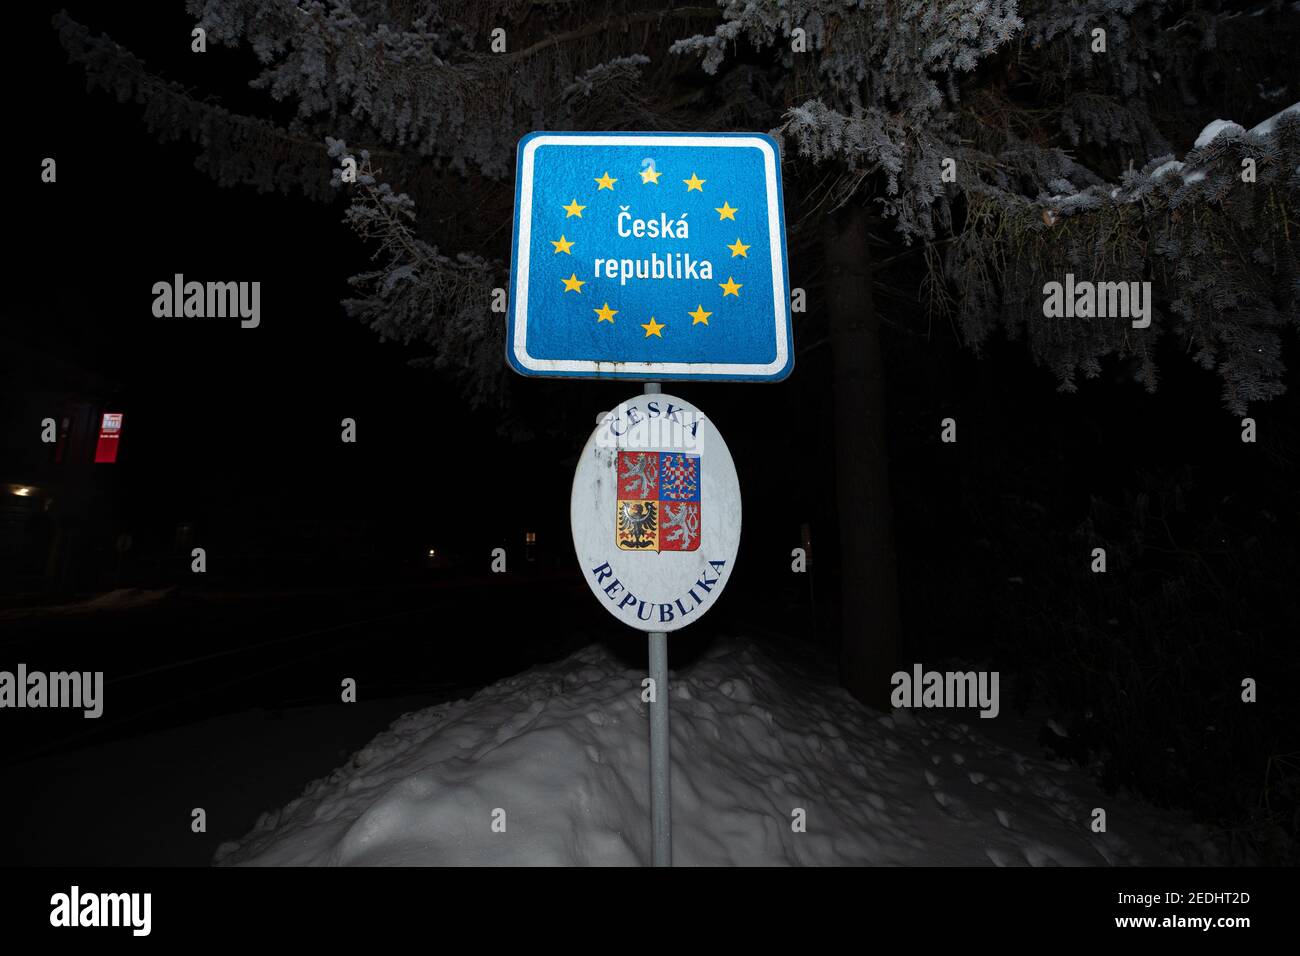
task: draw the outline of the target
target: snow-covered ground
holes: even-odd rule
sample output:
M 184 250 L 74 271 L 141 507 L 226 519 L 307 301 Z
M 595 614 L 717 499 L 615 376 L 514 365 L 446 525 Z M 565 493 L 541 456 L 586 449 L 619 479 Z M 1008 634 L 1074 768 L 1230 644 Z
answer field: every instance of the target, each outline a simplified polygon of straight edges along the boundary
M 1199 843 L 1195 828 L 1133 801 L 1104 795 L 1080 768 L 1029 756 L 1034 745 L 1017 748 L 995 740 L 1033 739 L 1005 707 L 1000 718 L 980 720 L 975 711 L 896 711 L 890 716 L 864 708 L 812 667 L 775 657 L 751 643 L 730 639 L 683 671 L 673 671 L 671 702 L 674 863 L 680 865 L 940 864 L 972 865 L 1175 864 L 1200 861 L 1171 845 Z M 215 861 L 226 864 L 461 865 L 486 864 L 638 865 L 649 861 L 647 705 L 641 701 L 642 672 L 629 669 L 605 648 L 595 644 L 563 660 L 502 680 L 469 698 L 405 715 L 342 766 L 280 810 L 264 815 L 249 835 L 219 847 Z M 1108 833 L 1092 833 L 1089 826 L 1094 806 L 1107 810 Z M 806 813 L 806 833 L 791 826 L 799 807 Z
M 123 588 L 103 593 L 92 598 L 70 603 L 17 608 L 0 611 L 0 622 L 18 622 L 35 618 L 91 614 L 103 611 L 124 610 L 157 604 L 166 600 L 177 588 L 155 589 Z

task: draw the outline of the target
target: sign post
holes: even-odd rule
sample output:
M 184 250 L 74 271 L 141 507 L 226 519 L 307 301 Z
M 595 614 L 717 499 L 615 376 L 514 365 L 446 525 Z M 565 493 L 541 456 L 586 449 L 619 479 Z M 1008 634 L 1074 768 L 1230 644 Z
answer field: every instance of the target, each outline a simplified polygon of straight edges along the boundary
M 650 703 L 650 784 L 652 828 L 652 865 L 658 867 L 671 866 L 671 780 L 669 718 L 669 693 L 666 632 L 651 632 L 648 637 L 649 663 L 649 675 L 656 689 L 656 695 Z
M 655 631 L 648 634 L 648 664 L 649 676 L 656 691 L 650 702 L 650 791 L 652 838 L 652 865 L 656 867 L 671 867 L 671 773 L 669 717 L 669 680 L 667 660 L 667 632 Z M 643 391 L 646 395 L 662 393 L 658 382 L 646 382 Z
M 656 691 L 650 702 L 650 793 L 652 836 L 652 865 L 656 867 L 671 867 L 671 777 L 669 711 L 670 704 L 668 664 L 667 632 L 655 631 L 648 634 L 648 663 L 649 677 Z M 647 395 L 662 393 L 660 383 L 646 382 L 643 391 Z
M 647 633 L 649 665 L 649 758 L 652 864 L 672 865 L 669 709 L 668 634 L 698 620 L 713 605 L 730 578 L 741 536 L 741 498 L 734 464 L 718 428 L 691 403 L 661 391 L 660 381 L 776 382 L 790 374 L 794 360 L 779 148 L 772 138 L 758 133 L 599 133 L 535 132 L 519 141 L 506 356 L 509 364 L 522 375 L 644 381 L 644 392 L 603 415 L 579 457 L 571 498 L 571 528 L 581 571 L 596 599 L 623 624 Z

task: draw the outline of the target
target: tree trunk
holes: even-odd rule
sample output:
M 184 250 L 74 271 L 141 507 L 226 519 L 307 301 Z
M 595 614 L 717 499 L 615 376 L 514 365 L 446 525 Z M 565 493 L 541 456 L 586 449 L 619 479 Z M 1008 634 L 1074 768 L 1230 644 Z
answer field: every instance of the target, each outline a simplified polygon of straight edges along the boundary
M 889 709 L 890 677 L 897 667 L 900 625 L 886 437 L 884 370 L 878 318 L 874 308 L 866 209 L 855 205 L 828 219 L 825 235 L 826 289 L 832 353 L 837 495 L 841 560 L 841 681 L 858 700 L 880 709 Z

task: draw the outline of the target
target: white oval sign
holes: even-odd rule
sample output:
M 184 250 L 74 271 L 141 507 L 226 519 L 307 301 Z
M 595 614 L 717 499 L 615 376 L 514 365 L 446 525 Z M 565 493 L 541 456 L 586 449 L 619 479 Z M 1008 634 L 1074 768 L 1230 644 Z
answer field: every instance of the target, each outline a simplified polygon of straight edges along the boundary
M 642 631 L 674 631 L 694 622 L 714 604 L 730 576 L 739 545 L 741 525 L 741 499 L 734 465 L 724 440 L 712 422 L 690 403 L 667 394 L 653 392 L 630 399 L 603 416 L 579 457 L 571 498 L 571 524 L 575 547 L 584 577 L 598 600 L 620 621 Z

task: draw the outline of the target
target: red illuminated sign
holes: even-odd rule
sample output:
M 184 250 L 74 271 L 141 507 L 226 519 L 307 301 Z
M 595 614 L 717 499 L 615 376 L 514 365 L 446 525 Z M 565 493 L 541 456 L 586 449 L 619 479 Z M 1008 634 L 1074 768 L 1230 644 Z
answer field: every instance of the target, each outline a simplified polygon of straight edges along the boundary
M 119 440 L 123 419 L 123 413 L 103 413 L 101 427 L 95 453 L 94 462 L 99 463 L 112 463 L 116 460 Z

